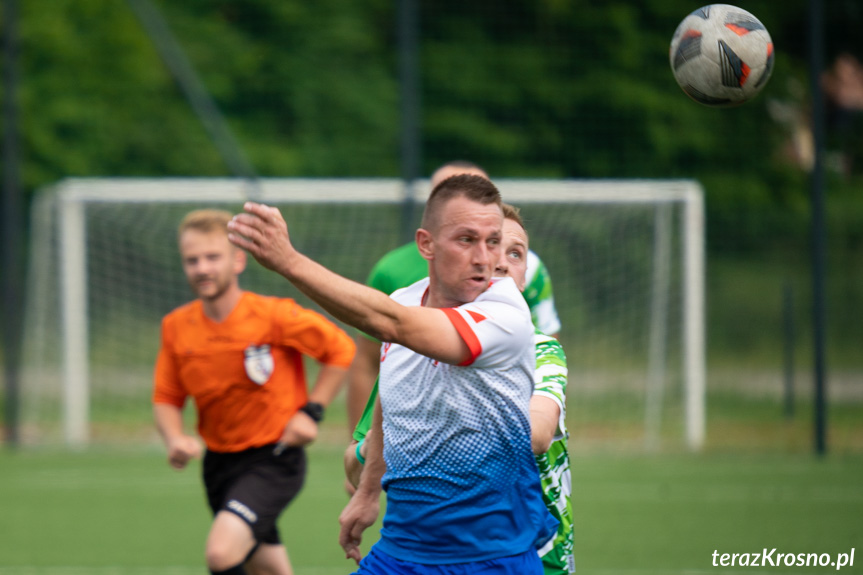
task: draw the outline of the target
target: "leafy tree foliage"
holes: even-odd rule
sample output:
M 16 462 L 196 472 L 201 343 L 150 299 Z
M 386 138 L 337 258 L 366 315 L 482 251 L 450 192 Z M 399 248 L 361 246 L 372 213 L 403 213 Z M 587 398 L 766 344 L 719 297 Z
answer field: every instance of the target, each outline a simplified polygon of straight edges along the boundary
M 806 199 L 806 172 L 783 156 L 791 128 L 776 121 L 770 106 L 782 101 L 805 120 L 807 112 L 806 29 L 808 1 L 751 0 L 743 6 L 760 17 L 777 45 L 777 63 L 771 83 L 756 100 L 736 109 L 714 110 L 690 102 L 674 83 L 668 63 L 668 43 L 679 21 L 696 7 L 681 0 L 611 0 L 598 4 L 565 0 L 419 1 L 423 171 L 428 174 L 440 163 L 457 157 L 477 161 L 496 176 L 545 177 L 695 177 L 707 185 L 712 215 L 774 209 L 800 210 Z M 399 98 L 396 1 L 299 0 L 154 0 L 228 121 L 246 155 L 259 173 L 266 176 L 396 176 L 399 170 Z M 127 3 L 114 0 L 34 0 L 21 3 L 21 118 L 25 183 L 28 191 L 66 176 L 101 175 L 228 175 L 225 165 Z M 828 29 L 845 31 L 829 35 L 828 56 L 862 47 L 855 26 L 863 17 L 855 0 L 836 0 L 826 12 Z

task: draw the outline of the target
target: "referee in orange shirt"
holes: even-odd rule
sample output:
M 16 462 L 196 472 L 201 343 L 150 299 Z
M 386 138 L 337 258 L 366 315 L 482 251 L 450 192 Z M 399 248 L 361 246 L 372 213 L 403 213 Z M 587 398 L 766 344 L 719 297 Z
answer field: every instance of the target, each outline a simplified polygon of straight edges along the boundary
M 198 415 L 197 430 L 206 446 L 203 464 L 203 479 L 214 518 L 206 544 L 206 563 L 212 575 L 292 575 L 291 565 L 277 529 L 277 518 L 302 487 L 306 469 L 305 446 L 314 440 L 326 406 L 339 391 L 356 350 L 352 339 L 332 322 L 288 299 L 263 296 L 240 289 L 238 278 L 246 266 L 246 253 L 229 243 L 226 226 L 233 214 L 218 210 L 199 210 L 188 213 L 179 226 L 178 239 L 184 272 L 197 299 L 169 313 L 162 321 L 161 344 L 155 369 L 153 401 L 156 424 L 166 446 L 170 465 L 180 470 L 203 450 L 197 437 L 185 434 L 182 413 L 187 397 L 194 399 Z M 321 366 L 312 390 L 307 391 L 302 355 L 313 357 Z

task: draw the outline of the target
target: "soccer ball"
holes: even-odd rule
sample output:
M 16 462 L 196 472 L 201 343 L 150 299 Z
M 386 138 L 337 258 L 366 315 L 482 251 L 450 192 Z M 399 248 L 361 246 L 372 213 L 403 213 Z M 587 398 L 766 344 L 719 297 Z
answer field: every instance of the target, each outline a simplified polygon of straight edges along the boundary
M 685 17 L 676 30 L 671 41 L 669 57 L 672 70 L 676 81 L 688 96 L 699 103 L 713 107 L 728 107 L 740 105 L 757 95 L 766 84 L 772 72 L 774 61 L 773 43 L 764 25 L 753 14 L 735 6 L 724 4 L 713 4 L 702 7 Z

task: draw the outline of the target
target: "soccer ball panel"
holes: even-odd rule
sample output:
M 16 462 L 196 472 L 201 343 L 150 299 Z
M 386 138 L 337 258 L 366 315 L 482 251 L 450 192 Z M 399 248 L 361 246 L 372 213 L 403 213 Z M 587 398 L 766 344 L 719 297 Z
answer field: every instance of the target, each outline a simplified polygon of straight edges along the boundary
M 676 30 L 672 39 L 669 54 L 672 71 L 679 85 L 692 99 L 709 106 L 731 106 L 738 105 L 752 98 L 766 85 L 773 68 L 774 54 L 772 40 L 764 25 L 752 14 L 735 6 L 724 4 L 715 4 L 702 7 L 685 17 Z

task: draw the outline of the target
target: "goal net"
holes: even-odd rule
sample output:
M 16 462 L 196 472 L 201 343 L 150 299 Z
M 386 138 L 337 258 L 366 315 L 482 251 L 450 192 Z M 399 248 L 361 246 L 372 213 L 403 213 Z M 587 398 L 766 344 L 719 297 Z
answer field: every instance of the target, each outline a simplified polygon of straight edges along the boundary
M 704 440 L 704 265 L 702 188 L 689 180 L 500 180 L 496 181 L 506 201 L 521 208 L 532 246 L 550 271 L 569 371 L 567 402 L 571 449 L 700 448 Z M 20 437 L 24 444 L 66 443 L 74 446 L 104 442 L 143 442 L 155 440 L 149 396 L 162 316 L 193 297 L 185 281 L 177 251 L 176 228 L 183 215 L 191 209 L 215 206 L 238 212 L 250 189 L 246 182 L 230 179 L 69 179 L 39 193 L 33 205 L 21 374 Z M 281 208 L 299 250 L 340 274 L 363 283 L 377 258 L 405 241 L 406 231 L 416 229 L 429 184 L 419 180 L 412 188 L 395 179 L 342 180 L 268 179 L 254 188 L 255 198 Z M 291 297 L 307 307 L 319 309 L 281 277 L 251 261 L 240 286 L 261 293 Z

